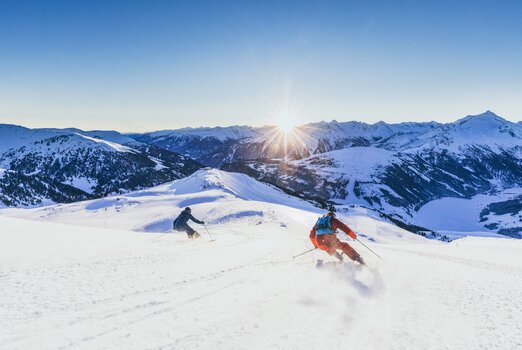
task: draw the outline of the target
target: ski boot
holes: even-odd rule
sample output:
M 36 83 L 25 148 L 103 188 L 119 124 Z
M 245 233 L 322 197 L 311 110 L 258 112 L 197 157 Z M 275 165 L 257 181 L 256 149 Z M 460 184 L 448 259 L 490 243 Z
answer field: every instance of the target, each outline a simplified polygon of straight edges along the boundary
M 366 264 L 361 256 L 358 256 L 354 261 L 358 262 L 361 266 L 366 266 Z
M 201 236 L 198 232 L 194 231 L 191 235 L 190 233 L 187 234 L 190 239 L 196 239 L 201 237 Z
M 339 258 L 339 263 L 345 262 L 344 261 L 344 259 L 342 253 L 337 252 L 336 251 L 334 255 L 338 260 Z

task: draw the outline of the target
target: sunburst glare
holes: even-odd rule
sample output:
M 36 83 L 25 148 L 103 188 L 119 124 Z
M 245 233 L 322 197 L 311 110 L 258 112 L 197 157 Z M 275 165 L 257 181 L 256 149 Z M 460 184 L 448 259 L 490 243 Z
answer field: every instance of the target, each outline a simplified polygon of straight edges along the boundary
M 298 106 L 291 97 L 291 89 L 292 85 L 290 81 L 284 88 L 283 97 L 279 104 L 275 105 L 271 113 L 274 127 L 268 130 L 268 140 L 263 147 L 268 150 L 272 157 L 284 159 L 298 159 L 307 154 L 306 140 L 309 136 L 301 131 L 302 118 Z
M 288 133 L 292 132 L 296 127 L 297 125 L 293 120 L 287 119 L 283 119 L 279 121 L 278 122 L 277 127 L 279 128 L 281 132 Z
M 301 127 L 297 123 L 297 119 L 287 114 L 283 114 L 274 127 L 269 132 L 268 142 L 265 145 L 265 149 L 269 149 L 273 157 L 287 159 L 295 159 L 300 158 L 303 154 L 303 152 L 307 152 L 306 142 L 305 141 L 309 136 L 301 131 Z

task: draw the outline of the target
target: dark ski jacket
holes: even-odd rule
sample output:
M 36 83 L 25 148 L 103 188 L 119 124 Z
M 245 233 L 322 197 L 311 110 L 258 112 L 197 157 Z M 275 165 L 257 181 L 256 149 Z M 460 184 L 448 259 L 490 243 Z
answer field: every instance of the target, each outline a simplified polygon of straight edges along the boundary
M 203 221 L 198 220 L 192 216 L 192 215 L 189 211 L 185 210 L 183 210 L 179 216 L 174 220 L 173 224 L 173 228 L 182 228 L 186 226 L 187 226 L 188 221 L 191 220 L 199 224 L 203 224 Z

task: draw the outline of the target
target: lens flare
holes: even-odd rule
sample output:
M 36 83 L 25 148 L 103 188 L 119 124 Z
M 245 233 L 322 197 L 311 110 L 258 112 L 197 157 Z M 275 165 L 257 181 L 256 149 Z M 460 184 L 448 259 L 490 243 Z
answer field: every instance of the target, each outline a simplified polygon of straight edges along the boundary
M 282 132 L 284 133 L 288 133 L 293 132 L 297 125 L 293 120 L 288 119 L 284 119 L 280 121 L 279 121 L 277 125 L 278 129 Z
M 284 93 L 280 102 L 273 107 L 271 114 L 272 126 L 267 129 L 267 141 L 263 147 L 272 158 L 277 158 L 287 160 L 300 159 L 308 155 L 307 141 L 308 137 L 302 130 L 302 117 L 297 104 L 292 101 L 290 94 L 291 85 L 290 83 L 285 86 Z

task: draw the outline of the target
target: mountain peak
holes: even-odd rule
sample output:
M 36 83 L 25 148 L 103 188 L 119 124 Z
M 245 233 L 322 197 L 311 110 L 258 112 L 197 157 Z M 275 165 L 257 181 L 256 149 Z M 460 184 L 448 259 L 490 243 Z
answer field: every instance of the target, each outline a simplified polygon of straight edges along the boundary
M 485 129 L 496 128 L 509 122 L 505 119 L 501 117 L 493 112 L 488 110 L 483 113 L 476 115 L 469 115 L 463 118 L 456 121 L 455 124 L 459 126 L 463 126 L 481 129 Z
M 499 117 L 498 115 L 490 110 L 486 110 L 486 111 L 476 116 L 482 116 L 495 117 Z

